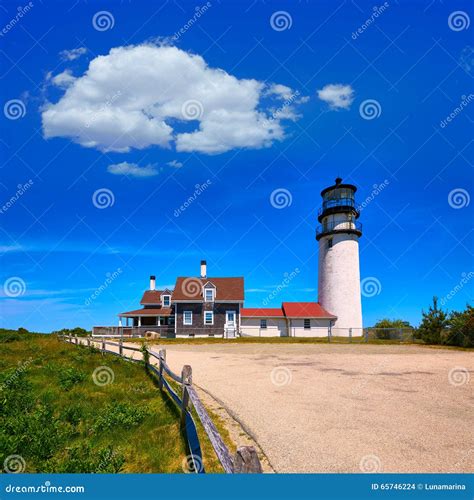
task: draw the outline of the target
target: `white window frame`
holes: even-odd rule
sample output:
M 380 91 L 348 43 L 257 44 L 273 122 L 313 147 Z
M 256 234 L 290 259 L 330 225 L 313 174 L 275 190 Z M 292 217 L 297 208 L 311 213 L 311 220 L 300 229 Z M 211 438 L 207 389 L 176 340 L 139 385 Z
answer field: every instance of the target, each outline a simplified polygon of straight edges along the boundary
M 267 329 L 268 327 L 267 319 L 260 319 L 260 329 Z
M 204 301 L 207 302 L 214 302 L 215 300 L 215 289 L 213 288 L 208 287 L 204 288 Z M 212 296 L 211 300 L 207 298 L 207 292 L 210 291 Z
M 310 329 L 311 329 L 311 320 L 310 318 L 307 318 L 303 319 L 303 328 L 307 330 Z M 309 326 L 307 328 L 306 325 L 307 320 L 309 322 Z
M 170 307 L 171 305 L 171 296 L 168 294 L 162 296 L 162 306 L 165 307 Z M 165 304 L 165 298 L 168 298 L 168 305 Z
M 214 312 L 212 311 L 204 311 L 204 325 L 206 326 L 210 326 L 214 325 Z M 211 323 L 207 323 L 206 320 L 206 316 L 207 314 L 211 314 Z
M 183 325 L 188 326 L 192 326 L 193 322 L 192 324 L 193 316 L 193 312 L 190 310 L 184 310 L 183 313 Z M 186 314 L 189 313 L 190 315 L 190 322 L 187 322 L 186 319 Z

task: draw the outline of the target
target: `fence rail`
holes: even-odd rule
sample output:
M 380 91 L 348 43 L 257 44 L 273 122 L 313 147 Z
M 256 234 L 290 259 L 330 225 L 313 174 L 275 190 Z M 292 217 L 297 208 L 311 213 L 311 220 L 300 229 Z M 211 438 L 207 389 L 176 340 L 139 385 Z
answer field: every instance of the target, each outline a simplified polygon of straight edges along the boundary
M 86 337 L 80 337 L 69 335 L 59 335 L 58 338 L 69 343 L 85 345 L 90 347 L 99 342 L 101 352 L 117 355 L 127 360 L 138 362 L 144 361 L 146 369 L 157 377 L 159 387 L 161 391 L 165 390 L 181 410 L 181 428 L 186 439 L 187 448 L 190 453 L 187 457 L 188 466 L 193 473 L 205 473 L 201 447 L 196 426 L 191 411 L 193 407 L 209 439 L 219 461 L 226 473 L 261 473 L 262 469 L 260 461 L 254 447 L 250 446 L 242 446 L 238 447 L 236 454 L 232 456 L 221 436 L 199 397 L 192 383 L 192 368 L 188 365 L 184 366 L 180 376 L 174 373 L 166 362 L 166 350 L 162 349 L 157 353 L 145 347 L 140 348 L 124 344 L 121 338 L 119 342 L 114 342 Z M 143 358 L 137 359 L 124 355 L 123 351 L 141 352 Z M 179 385 L 181 394 L 177 394 L 165 376 L 167 376 Z M 150 356 L 158 360 L 158 367 L 150 362 Z M 107 345 L 117 347 L 118 351 L 106 349 Z

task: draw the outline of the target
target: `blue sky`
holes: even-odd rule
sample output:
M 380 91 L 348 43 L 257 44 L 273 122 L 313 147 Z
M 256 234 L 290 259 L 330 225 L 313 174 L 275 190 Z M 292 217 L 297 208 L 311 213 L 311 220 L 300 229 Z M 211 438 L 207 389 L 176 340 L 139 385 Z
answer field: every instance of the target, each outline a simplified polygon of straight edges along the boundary
M 473 296 L 474 247 L 473 228 L 473 84 L 474 65 L 473 14 L 468 2 L 403 1 L 375 4 L 371 2 L 185 2 L 49 2 L 36 0 L 13 25 L 19 3 L 2 2 L 2 158 L 0 185 L 0 282 L 1 326 L 44 331 L 64 327 L 116 324 L 116 313 L 136 308 L 151 273 L 156 275 L 158 285 L 172 285 L 177 275 L 198 275 L 200 259 L 206 259 L 210 276 L 245 276 L 247 306 L 317 299 L 317 243 L 314 237 L 321 190 L 339 176 L 358 186 L 358 202 L 368 199 L 360 216 L 365 231 L 360 241 L 361 277 L 368 286 L 363 297 L 364 324 L 369 326 L 382 317 L 399 317 L 417 324 L 434 294 L 444 299 L 446 309 L 462 308 Z M 197 104 L 198 121 L 177 116 L 175 107 L 185 98 Z M 268 303 L 268 296 L 292 272 L 297 276 Z M 170 98 L 168 109 L 153 100 L 164 92 Z M 275 207 L 276 190 L 283 190 L 283 207 Z M 200 57 L 200 69 L 195 71 L 193 54 Z M 157 88 L 156 76 L 167 88 Z M 85 75 L 92 61 L 95 72 Z M 385 187 L 373 196 L 375 185 Z M 141 99 L 149 106 L 144 114 Z

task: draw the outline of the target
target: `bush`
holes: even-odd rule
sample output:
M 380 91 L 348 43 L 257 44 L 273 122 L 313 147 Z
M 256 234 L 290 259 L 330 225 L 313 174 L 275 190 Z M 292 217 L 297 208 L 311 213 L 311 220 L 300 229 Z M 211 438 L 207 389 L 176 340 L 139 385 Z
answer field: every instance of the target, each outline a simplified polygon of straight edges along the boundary
M 0 343 L 7 343 L 22 340 L 22 337 L 17 332 L 13 331 L 4 331 L 0 332 Z
M 125 457 L 120 453 L 118 453 L 110 446 L 98 449 L 93 448 L 87 444 L 82 444 L 67 449 L 65 455 L 60 459 L 51 460 L 45 467 L 45 472 L 64 473 L 117 473 L 121 471 L 125 462 Z
M 62 369 L 59 373 L 59 384 L 63 389 L 67 391 L 71 389 L 75 385 L 82 382 L 86 379 L 86 374 L 73 367 L 68 367 L 70 368 Z
M 126 427 L 130 427 L 138 425 L 144 420 L 149 413 L 147 407 L 139 407 L 131 405 L 127 403 L 113 403 L 106 406 L 97 417 L 94 428 L 96 430 L 105 430 L 114 428 L 118 426 Z
M 391 333 L 397 332 L 403 333 L 403 329 L 412 328 L 409 322 L 398 319 L 391 320 L 386 318 L 378 321 L 374 326 L 374 337 L 377 339 L 382 339 L 387 340 L 391 338 Z
M 71 335 L 80 337 L 84 337 L 88 336 L 92 333 L 80 327 L 76 327 L 72 329 L 65 328 L 57 331 L 53 331 L 52 334 L 61 335 Z

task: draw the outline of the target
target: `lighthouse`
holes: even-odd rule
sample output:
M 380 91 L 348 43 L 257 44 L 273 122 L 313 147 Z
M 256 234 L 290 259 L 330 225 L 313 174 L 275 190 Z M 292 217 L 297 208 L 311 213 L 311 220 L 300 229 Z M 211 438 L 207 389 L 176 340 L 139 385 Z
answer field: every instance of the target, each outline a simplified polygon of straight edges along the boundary
M 355 185 L 343 183 L 341 178 L 336 178 L 335 184 L 326 188 L 321 191 L 322 205 L 318 214 L 319 224 L 316 231 L 316 239 L 319 243 L 318 282 L 318 301 L 323 308 L 335 315 L 337 319 L 333 326 L 333 336 L 362 335 L 362 317 L 360 283 L 359 256 L 359 239 L 362 234 L 362 225 L 357 220 L 360 214 L 355 203 L 355 193 L 357 189 Z

